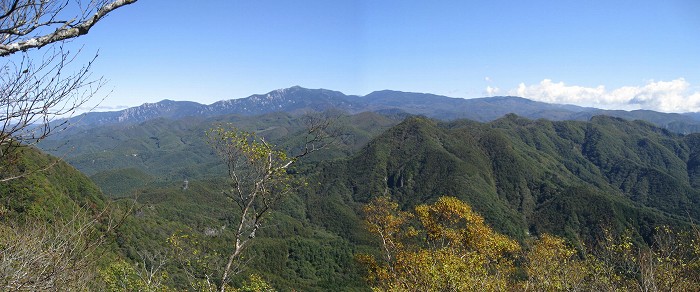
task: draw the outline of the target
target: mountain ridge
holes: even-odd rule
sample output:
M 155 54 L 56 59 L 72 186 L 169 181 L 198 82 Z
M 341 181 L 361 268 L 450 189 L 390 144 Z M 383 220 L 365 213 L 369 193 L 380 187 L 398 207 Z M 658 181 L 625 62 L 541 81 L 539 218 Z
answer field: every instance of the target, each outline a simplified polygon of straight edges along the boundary
M 331 110 L 338 110 L 352 114 L 368 111 L 375 112 L 402 112 L 412 115 L 421 115 L 447 121 L 459 119 L 469 119 L 481 122 L 490 122 L 510 113 L 531 119 L 564 120 L 586 121 L 597 115 L 606 115 L 620 117 L 629 120 L 644 120 L 678 133 L 689 133 L 700 132 L 700 113 L 665 113 L 646 110 L 609 110 L 565 104 L 551 104 L 515 96 L 505 96 L 485 97 L 465 99 L 426 93 L 405 92 L 392 90 L 375 91 L 364 96 L 350 95 L 327 89 L 309 89 L 298 86 L 274 90 L 264 94 L 256 94 L 243 98 L 218 101 L 208 105 L 190 101 L 175 101 L 166 99 L 155 103 L 149 103 L 115 112 L 92 112 L 81 114 L 69 120 L 79 128 L 89 128 L 97 126 L 113 124 L 134 124 L 158 118 L 177 119 L 193 116 L 204 118 L 231 114 L 249 116 L 278 112 L 298 114 Z

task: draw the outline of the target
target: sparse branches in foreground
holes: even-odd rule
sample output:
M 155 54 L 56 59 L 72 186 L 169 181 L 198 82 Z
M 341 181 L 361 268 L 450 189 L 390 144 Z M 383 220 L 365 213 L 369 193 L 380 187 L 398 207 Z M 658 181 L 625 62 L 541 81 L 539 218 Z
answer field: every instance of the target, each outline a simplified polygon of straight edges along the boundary
M 92 65 L 92 61 L 70 75 L 63 74 L 64 67 L 75 61 L 76 54 L 65 51 L 60 47 L 53 47 L 38 64 L 24 55 L 18 64 L 10 60 L 0 69 L 0 147 L 0 159 L 5 160 L 5 165 L 12 164 L 16 148 L 36 144 L 57 130 L 67 126 L 66 119 L 59 123 L 52 123 L 55 118 L 72 115 L 78 108 L 84 104 L 101 88 L 104 83 L 102 79 L 90 80 L 89 71 Z M 26 173 L 12 174 L 8 173 L 6 169 L 1 169 L 0 179 L 7 180 Z
M 231 188 L 225 192 L 229 198 L 238 208 L 237 226 L 234 226 L 235 238 L 232 251 L 222 272 L 220 291 L 224 290 L 232 275 L 240 273 L 245 263 L 241 257 L 243 252 L 255 237 L 265 218 L 273 206 L 291 192 L 294 182 L 293 178 L 286 170 L 302 157 L 324 148 L 334 139 L 332 132 L 327 132 L 333 122 L 313 117 L 306 120 L 307 132 L 304 149 L 301 153 L 295 156 L 289 156 L 282 151 L 277 150 L 263 138 L 252 133 L 239 130 L 231 126 L 221 126 L 211 129 L 207 133 L 210 144 L 222 158 L 226 164 Z
M 298 158 L 319 150 L 324 149 L 344 141 L 347 137 L 344 132 L 343 128 L 340 124 L 341 115 L 331 112 L 324 112 L 322 113 L 314 112 L 305 114 L 302 119 L 305 128 L 304 137 L 304 143 L 302 151 L 295 156 Z
M 288 194 L 292 189 L 293 178 L 286 170 L 300 158 L 325 147 L 332 138 L 331 133 L 325 132 L 332 123 L 309 117 L 306 121 L 307 128 L 306 145 L 301 153 L 292 157 L 281 151 L 277 150 L 263 138 L 251 133 L 239 130 L 231 126 L 220 126 L 212 129 L 207 132 L 209 143 L 223 159 L 226 164 L 231 187 L 225 193 L 238 208 L 239 215 L 235 229 L 235 239 L 233 243 L 233 249 L 222 272 L 220 290 L 224 290 L 231 276 L 241 272 L 244 263 L 241 259 L 242 252 L 248 246 L 273 206 Z
M 107 212 L 107 207 L 99 213 L 91 215 L 81 209 L 68 219 L 57 219 L 52 222 L 39 219 L 29 219 L 23 222 L 0 223 L 0 290 L 7 291 L 56 291 L 83 290 L 91 286 L 96 276 L 97 264 L 104 251 L 103 245 L 113 230 L 119 226 L 125 217 L 117 218 Z
M 51 0 L 1 0 L 0 5 L 0 57 L 6 56 L 31 49 L 37 49 L 55 43 L 74 38 L 87 34 L 92 27 L 111 12 L 123 6 L 134 3 L 138 0 L 83 0 L 73 1 Z
M 66 126 L 65 122 L 53 123 L 58 118 L 69 117 L 88 101 L 105 83 L 101 78 L 91 79 L 90 70 L 95 58 L 74 70 L 74 63 L 79 52 L 65 49 L 62 42 L 88 33 L 93 26 L 111 12 L 138 0 L 102 0 L 80 1 L 38 0 L 1 0 L 0 5 L 0 57 L 5 57 L 4 63 L 0 65 L 0 128 L 0 158 L 6 161 L 13 158 L 12 153 L 17 147 L 35 144 L 54 132 Z M 0 169 L 0 179 L 18 175 L 5 175 L 6 169 Z M 49 46 L 48 50 L 31 53 L 27 51 L 41 48 Z

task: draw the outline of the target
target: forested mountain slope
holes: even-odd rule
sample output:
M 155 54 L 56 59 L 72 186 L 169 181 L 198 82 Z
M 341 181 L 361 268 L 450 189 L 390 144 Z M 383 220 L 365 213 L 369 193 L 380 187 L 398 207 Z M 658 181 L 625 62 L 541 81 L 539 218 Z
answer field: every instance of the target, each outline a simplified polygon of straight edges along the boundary
M 30 147 L 22 147 L 5 154 L 0 164 L 3 180 L 0 184 L 0 266 L 0 289 L 7 291 L 23 290 L 32 291 L 77 290 L 101 290 L 98 271 L 120 256 L 113 242 L 113 231 L 117 226 L 121 212 L 109 205 L 97 186 L 76 169 L 57 158 Z
M 636 242 L 650 242 L 656 226 L 667 225 L 681 229 L 699 219 L 700 134 L 680 135 L 644 122 L 601 116 L 592 117 L 591 122 L 532 120 L 512 115 L 487 123 L 462 120 L 442 122 L 423 117 L 410 117 L 392 127 L 398 121 L 378 114 L 363 114 L 342 118 L 351 128 L 343 144 L 326 154 L 301 161 L 291 172 L 306 183 L 281 202 L 251 246 L 249 269 L 280 289 L 331 290 L 341 287 L 366 288 L 353 254 L 377 251 L 378 243 L 365 228 L 361 206 L 377 196 L 390 195 L 406 211 L 419 204 L 435 202 L 440 196 L 452 196 L 468 202 L 494 228 L 524 242 L 533 236 L 548 233 L 564 236 L 575 243 L 588 243 L 600 238 L 603 229 L 618 231 L 630 230 Z M 122 253 L 136 262 L 144 252 L 166 253 L 173 248 L 168 239 L 181 234 L 199 243 L 186 253 L 212 252 L 227 253 L 233 233 L 230 227 L 238 211 L 223 192 L 231 186 L 223 178 L 226 172 L 204 141 L 204 129 L 221 122 L 231 122 L 238 127 L 255 131 L 289 152 L 296 150 L 300 120 L 285 114 L 272 114 L 254 118 L 229 116 L 212 119 L 174 121 L 156 120 L 119 129 L 109 128 L 89 130 L 63 143 L 77 147 L 67 158 L 85 169 L 111 195 L 137 198 L 137 209 L 120 230 L 116 243 Z M 187 278 L 174 258 L 168 269 L 172 275 L 167 285 L 187 287 Z M 213 260 L 214 269 L 222 263 Z
M 153 182 L 193 180 L 220 176 L 223 170 L 220 160 L 207 143 L 205 132 L 216 125 L 229 124 L 244 130 L 256 132 L 270 142 L 291 153 L 299 151 L 304 142 L 300 140 L 305 128 L 304 122 L 305 116 L 282 113 L 273 113 L 254 117 L 231 115 L 208 118 L 187 118 L 175 120 L 161 118 L 137 124 L 113 125 L 75 131 L 61 137 L 44 140 L 39 146 L 46 151 L 58 156 L 64 156 L 69 163 L 92 177 L 108 196 L 132 195 L 132 191 Z M 400 121 L 401 116 L 390 116 L 367 112 L 349 116 L 328 113 L 336 128 L 341 135 L 334 147 L 315 153 L 306 160 L 320 160 L 346 156 L 361 148 L 372 138 Z
M 105 207 L 105 200 L 98 187 L 86 176 L 73 167 L 57 158 L 31 147 L 23 147 L 16 150 L 16 159 L 7 158 L 1 162 L 4 174 L 18 177 L 0 184 L 0 219 L 12 220 L 33 217 L 38 219 L 69 218 L 76 212 L 77 208 L 86 207 L 98 212 Z
M 324 159 L 349 155 L 396 121 L 381 115 L 367 113 L 346 118 L 344 123 L 352 126 L 345 146 L 312 160 L 320 161 L 314 171 L 308 162 L 300 171 L 313 177 L 316 195 L 307 194 L 308 204 L 313 204 L 308 217 L 338 233 L 357 229 L 357 204 L 381 194 L 390 194 L 400 200 L 404 207 L 430 201 L 441 195 L 456 196 L 470 203 L 498 229 L 520 238 L 527 233 L 553 232 L 573 238 L 593 236 L 602 224 L 621 229 L 630 227 L 648 236 L 652 225 L 665 222 L 676 223 L 700 218 L 698 199 L 700 179 L 700 134 L 679 135 L 644 122 L 601 116 L 592 117 L 591 122 L 531 120 L 512 115 L 485 124 L 464 120 L 442 122 L 421 118 L 411 118 L 381 134 L 347 160 L 331 162 Z M 222 174 L 221 164 L 205 142 L 204 131 L 213 124 L 230 121 L 239 127 L 257 132 L 289 151 L 295 150 L 294 134 L 303 128 L 298 117 L 279 113 L 256 117 L 229 116 L 210 119 L 156 120 L 137 125 L 91 129 L 60 142 L 76 148 L 67 156 L 68 161 L 92 176 L 108 194 L 123 196 L 152 183 L 156 187 L 166 181 L 180 186 L 183 181 L 215 177 Z M 51 141 L 43 146 L 46 150 L 61 145 Z
M 349 234 L 342 226 L 350 226 L 333 214 L 347 214 L 352 209 L 345 209 L 341 202 L 366 202 L 372 197 L 388 193 L 406 208 L 434 200 L 439 196 L 454 196 L 468 202 L 496 228 L 518 238 L 523 238 L 526 233 L 537 234 L 545 232 L 565 235 L 572 239 L 591 239 L 601 228 L 632 229 L 648 239 L 653 227 L 659 224 L 677 225 L 700 218 L 697 160 L 697 135 L 681 136 L 643 122 L 632 122 L 604 116 L 595 117 L 589 122 L 531 120 L 510 115 L 487 124 L 465 121 L 442 123 L 422 118 L 410 118 L 379 136 L 353 157 L 345 161 L 325 164 L 316 175 L 320 183 L 313 205 L 318 207 L 316 221 L 338 232 Z

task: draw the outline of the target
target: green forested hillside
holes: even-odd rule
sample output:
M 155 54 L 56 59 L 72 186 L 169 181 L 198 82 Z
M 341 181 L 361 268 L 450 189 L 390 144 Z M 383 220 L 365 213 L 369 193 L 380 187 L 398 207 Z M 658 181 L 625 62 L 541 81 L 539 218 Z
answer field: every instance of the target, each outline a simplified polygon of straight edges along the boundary
M 261 267 L 251 260 L 252 269 L 279 287 L 333 287 L 329 283 L 342 283 L 341 287 L 363 284 L 341 276 L 356 268 L 347 255 L 351 253 L 374 251 L 378 243 L 367 233 L 359 207 L 374 197 L 386 194 L 397 200 L 405 210 L 423 203 L 431 203 L 441 196 L 454 196 L 469 203 L 496 229 L 522 241 L 532 236 L 549 233 L 565 236 L 572 242 L 589 244 L 602 237 L 604 229 L 619 232 L 630 231 L 637 243 L 651 243 L 656 226 L 667 225 L 683 229 L 696 219 L 698 191 L 693 186 L 697 155 L 694 144 L 696 137 L 677 135 L 642 122 L 630 122 L 615 118 L 597 117 L 590 122 L 553 122 L 542 120 L 532 121 L 512 115 L 485 125 L 467 120 L 443 123 L 423 118 L 410 118 L 381 134 L 356 153 L 346 159 L 302 162 L 293 172 L 306 178 L 308 185 L 283 203 L 269 223 L 272 227 L 252 250 L 265 258 Z M 203 206 L 212 206 L 190 213 L 213 215 L 223 207 L 216 204 L 216 186 L 209 190 L 196 192 L 199 197 L 161 195 L 154 208 L 163 210 L 174 204 L 183 207 L 172 208 L 170 220 L 190 222 L 186 226 L 199 226 L 195 233 L 203 234 L 208 224 L 223 224 L 225 213 L 198 220 L 182 210 L 197 210 Z M 334 241 L 335 251 L 321 256 L 314 254 L 329 240 Z M 279 250 L 291 252 L 295 244 L 301 244 L 293 257 L 284 257 Z M 200 201 L 203 194 L 211 195 L 209 204 Z M 169 189 L 173 192 L 183 192 L 176 184 Z M 218 183 L 211 181 L 194 183 L 213 186 Z M 327 273 L 329 263 L 335 272 Z M 145 193 L 141 199 L 154 197 Z
M 71 166 L 57 158 L 30 147 L 23 147 L 16 150 L 18 159 L 13 159 L 11 164 L 7 164 L 7 161 L 2 161 L 3 165 L 2 169 L 6 176 L 15 176 L 19 177 L 0 184 L 0 219 L 7 220 L 13 220 L 31 217 L 40 219 L 67 218 L 76 212 L 77 208 L 88 207 L 96 212 L 105 207 L 105 201 L 98 187 L 87 177 Z
M 89 130 L 71 131 L 69 135 L 57 135 L 43 141 L 39 146 L 45 151 L 65 158 L 69 163 L 92 177 L 105 194 L 112 197 L 132 196 L 135 190 L 151 183 L 170 182 L 217 177 L 224 171 L 219 159 L 206 142 L 205 131 L 216 125 L 230 123 L 241 129 L 256 132 L 270 142 L 291 153 L 301 151 L 297 148 L 303 145 L 302 136 L 304 129 L 304 116 L 275 113 L 255 117 L 223 116 L 207 119 L 187 118 L 178 120 L 158 119 L 135 125 L 98 127 Z M 337 113 L 326 113 L 336 120 L 335 125 L 342 135 L 335 147 L 315 153 L 306 159 L 315 161 L 347 156 L 363 146 L 373 137 L 400 121 L 397 117 L 392 117 L 371 113 L 364 113 L 348 116 Z
M 120 257 L 112 236 L 114 228 L 118 227 L 122 212 L 104 198 L 98 187 L 79 171 L 57 158 L 30 147 L 21 147 L 4 156 L 0 166 L 3 178 L 14 178 L 0 182 L 0 267 L 0 289 L 6 291 L 21 291 L 96 290 L 104 289 L 99 279 L 98 270 Z
M 336 215 L 353 212 L 341 202 L 365 202 L 376 195 L 389 194 L 406 208 L 434 200 L 439 195 L 455 196 L 469 203 L 497 229 L 517 238 L 545 232 L 564 235 L 574 240 L 593 239 L 604 225 L 620 230 L 632 229 L 642 238 L 649 239 L 653 226 L 660 224 L 680 225 L 698 218 L 700 192 L 690 184 L 698 180 L 692 158 L 695 152 L 692 142 L 695 136 L 680 136 L 642 122 L 629 122 L 620 119 L 600 116 L 589 122 L 553 122 L 542 120 L 533 121 L 510 115 L 493 122 L 484 124 L 466 121 L 443 123 L 421 118 L 410 118 L 376 138 L 351 159 L 322 166 L 316 175 L 321 183 L 316 191 L 317 221 L 342 234 L 351 234 L 344 227 L 353 216 L 344 217 Z
M 186 288 L 191 280 L 182 269 L 183 264 L 196 258 L 195 253 L 206 252 L 219 255 L 205 259 L 205 264 L 194 268 L 198 272 L 212 271 L 215 277 L 219 277 L 225 258 L 233 247 L 233 234 L 238 208 L 220 191 L 225 181 L 219 180 L 192 181 L 186 191 L 178 185 L 165 185 L 146 189 L 139 193 L 139 208 L 120 231 L 119 245 L 127 257 L 138 260 L 141 253 L 162 254 L 169 258 L 170 277 L 168 285 Z M 365 286 L 358 266 L 352 258 L 356 248 L 349 241 L 310 222 L 306 217 L 307 207 L 298 196 L 292 195 L 279 204 L 278 211 L 273 212 L 249 249 L 246 257 L 250 259 L 246 266 L 245 272 L 236 282 L 240 282 L 245 274 L 258 273 L 275 287 L 282 290 L 299 289 L 306 291 L 322 291 L 335 290 L 341 287 L 348 289 L 361 289 Z M 186 251 L 175 256 L 175 247 L 166 240 L 173 235 L 186 237 L 189 246 Z
M 247 269 L 233 282 L 240 283 L 248 274 L 257 273 L 276 288 L 310 290 L 367 289 L 360 266 L 352 257 L 360 253 L 378 254 L 378 243 L 365 227 L 361 207 L 377 196 L 390 195 L 405 211 L 421 204 L 431 204 L 444 195 L 454 197 L 466 202 L 485 218 L 487 224 L 521 242 L 546 233 L 562 236 L 581 247 L 600 239 L 605 230 L 622 233 L 627 231 L 638 244 L 652 243 L 656 227 L 664 225 L 682 229 L 699 219 L 700 136 L 675 134 L 644 122 L 633 122 L 604 116 L 594 117 L 590 122 L 529 120 L 511 114 L 488 124 L 465 120 L 442 122 L 420 117 L 411 117 L 390 128 L 397 121 L 374 114 L 361 114 L 343 118 L 348 127 L 339 146 L 303 159 L 290 172 L 305 183 L 279 203 L 247 251 Z M 298 118 L 281 113 L 253 118 L 226 117 L 198 122 L 158 120 L 123 129 L 110 128 L 96 129 L 62 142 L 77 147 L 67 159 L 90 174 L 105 192 L 117 197 L 136 198 L 137 204 L 132 214 L 118 231 L 113 247 L 131 261 L 139 262 L 145 254 L 157 254 L 168 259 L 165 269 L 169 275 L 165 284 L 176 287 L 186 287 L 192 278 L 187 274 L 221 269 L 223 256 L 231 252 L 237 208 L 223 193 L 229 187 L 224 167 L 200 135 L 207 127 L 222 122 L 233 122 L 236 126 L 256 131 L 266 139 L 291 152 L 303 144 L 299 136 L 302 126 Z M 186 242 L 187 250 L 179 250 L 178 240 Z M 186 263 L 198 262 L 188 272 Z

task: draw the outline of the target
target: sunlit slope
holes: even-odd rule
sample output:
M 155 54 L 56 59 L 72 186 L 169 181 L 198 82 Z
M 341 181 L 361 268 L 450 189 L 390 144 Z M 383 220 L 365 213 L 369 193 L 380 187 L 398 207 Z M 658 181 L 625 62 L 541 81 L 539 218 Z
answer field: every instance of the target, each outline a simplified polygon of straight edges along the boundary
M 330 228 L 347 233 L 348 228 L 339 215 L 354 209 L 343 202 L 365 202 L 373 196 L 388 194 L 397 199 L 405 208 L 434 200 L 441 195 L 455 196 L 468 202 L 496 228 L 522 239 L 526 233 L 552 232 L 575 238 L 592 236 L 604 227 L 634 229 L 643 237 L 647 237 L 652 226 L 663 223 L 675 225 L 700 218 L 698 203 L 700 193 L 691 182 L 697 182 L 697 147 L 689 142 L 698 140 L 695 136 L 680 136 L 642 122 L 631 122 L 616 118 L 596 117 L 590 122 L 554 122 L 542 120 L 534 121 L 511 115 L 487 124 L 465 121 L 441 123 L 422 118 L 411 118 L 382 134 L 353 157 L 343 162 L 328 163 L 319 171 L 315 205 L 318 209 L 311 212 L 311 217 Z
M 2 208 L 0 219 L 14 219 L 30 217 L 41 219 L 61 218 L 68 219 L 76 212 L 77 208 L 85 208 L 99 213 L 105 206 L 104 199 L 100 190 L 89 178 L 71 166 L 57 158 L 31 147 L 24 147 L 17 150 L 18 159 L 12 159 L 12 164 L 3 166 L 2 170 L 18 176 L 18 178 L 0 183 L 0 208 Z

